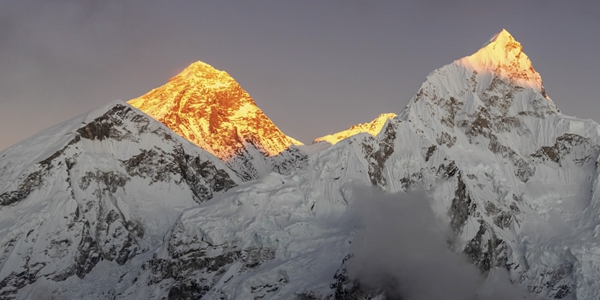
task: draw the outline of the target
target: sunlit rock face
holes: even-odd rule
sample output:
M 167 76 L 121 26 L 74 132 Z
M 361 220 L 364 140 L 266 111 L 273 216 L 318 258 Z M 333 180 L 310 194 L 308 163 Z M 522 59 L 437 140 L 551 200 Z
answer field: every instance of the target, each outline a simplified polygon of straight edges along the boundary
M 240 177 L 246 180 L 257 178 L 272 171 L 287 174 L 307 158 L 293 146 L 301 143 L 285 135 L 273 123 L 257 106 L 248 93 L 226 72 L 218 70 L 207 64 L 199 61 L 192 64 L 161 87 L 157 88 L 138 98 L 128 102 L 161 122 L 180 135 L 226 162 Z
M 327 142 L 333 145 L 342 140 L 357 134 L 364 133 L 368 133 L 373 136 L 377 135 L 382 129 L 386 123 L 388 119 L 393 119 L 397 115 L 393 113 L 386 113 L 379 116 L 371 122 L 354 125 L 347 130 L 328 135 L 315 139 L 313 143 L 323 142 Z
M 478 51 L 474 54 L 460 60 L 460 64 L 471 67 L 478 72 L 492 72 L 498 77 L 507 79 L 512 83 L 524 87 L 531 87 L 536 91 L 545 95 L 540 74 L 536 72 L 528 56 L 523 52 L 522 45 L 511 36 L 509 32 L 504 29 L 494 36 Z

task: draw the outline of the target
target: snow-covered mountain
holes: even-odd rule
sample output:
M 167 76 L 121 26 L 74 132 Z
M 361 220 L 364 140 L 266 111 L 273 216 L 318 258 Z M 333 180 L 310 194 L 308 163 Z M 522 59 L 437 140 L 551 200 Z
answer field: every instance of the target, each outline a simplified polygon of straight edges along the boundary
M 238 184 L 242 181 L 218 159 L 175 134 L 163 125 L 124 102 L 114 101 L 87 114 L 48 129 L 0 153 L 0 298 L 45 299 L 71 297 L 81 299 L 89 298 L 85 293 L 102 292 L 113 293 L 119 278 L 110 276 L 94 277 L 93 273 L 124 269 L 128 263 L 159 245 L 170 227 L 174 224 L 183 210 L 197 205 Z M 111 285 L 113 290 L 100 290 Z M 87 285 L 89 289 L 77 289 Z
M 0 298 L 109 299 L 381 299 L 397 297 L 409 299 L 459 299 L 519 299 L 511 288 L 526 290 L 529 299 L 595 299 L 600 292 L 600 205 L 598 161 L 600 154 L 600 124 L 563 115 L 545 93 L 541 78 L 518 42 L 504 29 L 474 54 L 433 71 L 398 116 L 372 122 L 382 129 L 378 134 L 362 129 L 312 155 L 289 175 L 273 172 L 245 182 L 218 159 L 179 138 L 165 127 L 123 103 L 116 103 L 48 130 L 0 154 L 1 249 Z M 394 200 L 382 206 L 381 198 Z
M 386 123 L 388 119 L 393 119 L 397 115 L 393 113 L 387 113 L 379 115 L 376 119 L 370 122 L 354 125 L 350 128 L 346 130 L 332 134 L 317 138 L 312 143 L 325 142 L 329 143 L 333 145 L 340 141 L 357 134 L 366 132 L 374 136 L 378 134 Z
M 138 98 L 129 101 L 129 103 L 160 121 L 180 135 L 221 159 L 244 180 L 255 179 L 272 171 L 287 174 L 305 163 L 306 156 L 294 146 L 303 144 L 283 134 L 257 106 L 250 96 L 228 73 L 216 69 L 205 63 L 199 61 L 192 64 L 161 87 L 157 88 Z
M 203 205 L 186 211 L 165 239 L 165 243 L 143 267 L 135 284 L 123 294 L 124 298 L 159 298 L 163 297 L 244 299 L 253 298 L 289 299 L 366 299 L 376 295 L 356 284 L 347 271 L 348 263 L 353 261 L 351 242 L 361 225 L 356 209 L 363 197 L 352 187 L 361 184 L 375 185 L 388 192 L 403 192 L 424 186 L 432 198 L 432 210 L 455 235 L 449 242 L 453 251 L 464 254 L 486 277 L 507 270 L 511 282 L 539 299 L 593 299 L 600 293 L 598 239 L 598 199 L 597 188 L 600 126 L 595 122 L 562 115 L 544 91 L 541 79 L 520 45 L 509 33 L 503 30 L 476 53 L 432 72 L 400 115 L 387 123 L 376 137 L 366 133 L 354 135 L 311 157 L 307 167 L 289 176 L 273 174 L 235 189 Z

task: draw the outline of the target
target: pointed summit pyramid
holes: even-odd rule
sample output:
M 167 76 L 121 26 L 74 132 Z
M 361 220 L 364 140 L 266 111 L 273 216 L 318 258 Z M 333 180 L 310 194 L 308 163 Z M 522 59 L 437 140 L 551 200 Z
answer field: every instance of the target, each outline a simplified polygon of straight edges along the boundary
M 253 99 L 228 73 L 216 69 L 208 64 L 199 61 L 192 64 L 161 87 L 157 88 L 138 98 L 128 101 L 132 105 L 138 108 L 163 123 L 177 133 L 225 162 L 241 177 L 248 180 L 259 177 L 274 170 L 285 173 L 293 168 L 294 163 L 287 161 L 285 152 L 293 152 L 292 160 L 302 159 L 300 151 L 292 149 L 292 145 L 301 145 L 301 143 L 285 135 L 256 105 Z M 280 168 L 279 163 L 283 163 L 288 167 Z
M 463 63 L 468 64 L 476 71 L 481 72 L 491 71 L 496 75 L 508 79 L 513 83 L 522 86 L 529 86 L 539 91 L 543 90 L 542 80 L 540 75 L 535 70 L 529 58 L 523 51 L 522 45 L 517 41 L 514 38 L 507 30 L 504 29 L 495 35 L 478 51 L 474 54 L 463 59 Z
M 433 138 L 450 147 L 455 143 L 457 130 L 463 131 L 470 140 L 476 137 L 493 137 L 492 133 L 496 131 L 520 133 L 512 138 L 521 139 L 526 133 L 524 125 L 520 118 L 526 116 L 543 117 L 560 113 L 544 89 L 541 76 L 535 71 L 529 58 L 523 51 L 522 46 L 506 30 L 502 30 L 474 54 L 455 61 L 430 73 L 417 94 L 409 103 L 407 108 L 401 116 L 419 126 L 439 132 L 444 132 L 443 136 Z

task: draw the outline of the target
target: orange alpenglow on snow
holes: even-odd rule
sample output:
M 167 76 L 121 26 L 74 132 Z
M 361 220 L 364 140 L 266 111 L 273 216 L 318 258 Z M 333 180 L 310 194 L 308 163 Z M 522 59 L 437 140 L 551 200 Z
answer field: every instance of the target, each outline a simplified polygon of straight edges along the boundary
M 378 134 L 386 123 L 388 119 L 393 119 L 397 115 L 393 113 L 386 113 L 379 116 L 371 122 L 357 125 L 353 125 L 350 129 L 333 134 L 325 136 L 315 139 L 313 143 L 321 142 L 323 141 L 328 142 L 333 145 L 342 140 L 354 135 L 361 133 L 368 133 L 374 136 Z
M 292 144 L 300 145 L 303 144 L 283 134 L 273 123 L 256 105 L 254 101 L 250 96 L 228 73 L 216 69 L 205 63 L 199 61 L 192 64 L 162 86 L 153 90 L 138 98 L 130 100 L 129 104 L 141 110 L 166 125 L 178 134 L 221 159 L 225 161 L 234 156 L 248 144 L 252 144 L 267 156 L 274 156 L 289 148 Z
M 541 77 L 534 69 L 530 60 L 524 52 L 520 43 L 514 39 L 512 35 L 504 29 L 490 39 L 482 48 L 472 55 L 459 60 L 458 62 L 469 66 L 479 73 L 483 73 L 492 71 L 495 76 L 508 79 L 511 82 L 521 86 L 528 86 L 541 93 L 548 99 L 544 90 Z

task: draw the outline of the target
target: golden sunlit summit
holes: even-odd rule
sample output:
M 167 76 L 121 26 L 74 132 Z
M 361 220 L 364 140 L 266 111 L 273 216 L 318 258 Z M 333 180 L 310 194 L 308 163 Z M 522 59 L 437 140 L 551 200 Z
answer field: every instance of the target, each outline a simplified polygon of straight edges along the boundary
M 361 133 L 368 133 L 373 136 L 377 135 L 381 131 L 383 127 L 386 123 L 388 119 L 393 119 L 397 115 L 393 113 L 385 113 L 382 114 L 372 121 L 367 123 L 359 124 L 351 126 L 348 130 L 346 130 L 332 134 L 321 137 L 314 140 L 314 143 L 325 141 L 333 145 L 340 141 L 345 139 L 351 136 Z
M 208 64 L 198 61 L 190 65 L 179 74 L 169 80 L 166 84 L 128 102 L 163 123 L 175 132 L 190 141 L 225 161 L 229 160 L 250 144 L 254 146 L 266 156 L 274 156 L 289 148 L 293 144 L 300 145 L 301 143 L 283 134 L 273 123 L 256 105 L 254 101 L 250 96 L 227 72 L 218 70 Z

